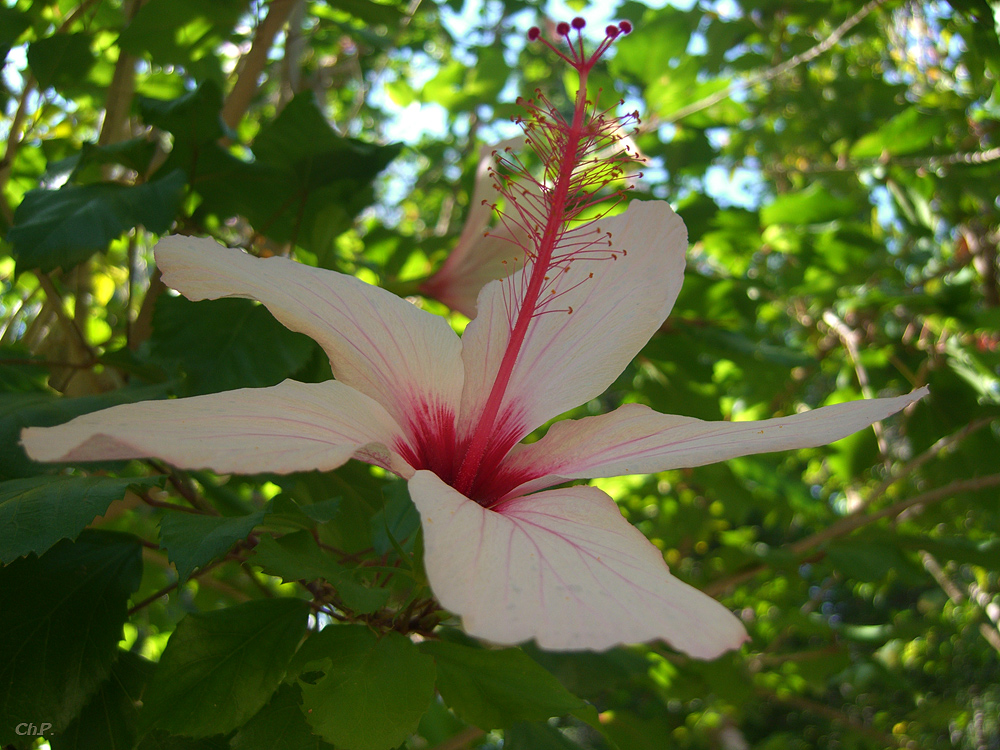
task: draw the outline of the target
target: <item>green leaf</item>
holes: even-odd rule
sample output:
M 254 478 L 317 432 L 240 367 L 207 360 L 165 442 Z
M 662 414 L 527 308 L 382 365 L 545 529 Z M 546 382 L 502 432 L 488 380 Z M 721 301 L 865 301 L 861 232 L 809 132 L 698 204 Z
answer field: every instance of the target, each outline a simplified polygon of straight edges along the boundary
M 212 81 L 205 81 L 193 90 L 173 99 L 163 100 L 140 96 L 137 103 L 140 116 L 146 124 L 169 132 L 174 136 L 174 152 L 180 147 L 189 155 L 191 146 L 214 142 L 228 133 L 221 116 L 223 97 L 220 86 Z
M 176 170 L 160 179 L 132 187 L 109 183 L 82 185 L 68 184 L 57 190 L 36 189 L 28 192 L 15 212 L 14 221 L 7 238 L 11 243 L 20 269 L 38 269 L 47 272 L 59 267 L 68 270 L 97 252 L 103 250 L 126 231 L 141 226 L 154 233 L 163 233 L 172 225 L 179 205 L 186 178 L 183 172 Z
M 420 653 L 411 641 L 392 631 L 380 638 L 363 626 L 329 626 L 321 632 L 329 663 L 322 678 L 314 684 L 302 683 L 303 709 L 311 726 L 328 741 L 345 750 L 386 750 L 397 746 L 416 730 L 420 719 L 429 706 L 434 694 L 435 667 L 432 659 Z
M 368 614 L 379 610 L 387 603 L 390 593 L 388 589 L 367 587 L 352 578 L 352 571 L 344 568 L 317 545 L 316 541 L 307 530 L 285 535 L 277 539 L 267 536 L 262 537 L 249 561 L 261 567 L 264 572 L 280 577 L 286 581 L 325 579 L 333 586 L 344 605 L 356 614 Z
M 165 396 L 168 390 L 166 385 L 128 387 L 97 396 L 74 398 L 58 397 L 48 392 L 36 393 L 0 393 L 0 480 L 18 478 L 35 475 L 52 470 L 52 466 L 34 462 L 27 458 L 19 443 L 21 430 L 28 426 L 50 426 L 62 423 L 82 414 L 124 403 L 131 403 Z
M 69 179 L 78 183 L 95 182 L 102 178 L 101 167 L 111 164 L 123 166 L 141 175 L 145 174 L 157 149 L 157 143 L 143 136 L 101 146 L 94 143 L 84 143 Z
M 220 610 L 189 615 L 180 622 L 170 639 L 146 694 L 140 717 L 141 732 L 154 728 L 195 738 L 228 733 L 243 724 L 266 705 L 285 672 L 286 667 L 305 631 L 309 607 L 305 601 L 285 598 L 254 601 Z
M 291 331 L 279 323 L 265 307 L 247 299 L 224 299 L 193 302 L 181 297 L 162 294 L 157 300 L 153 318 L 153 335 L 150 343 L 154 358 L 162 363 L 178 361 L 188 376 L 185 386 L 187 396 L 247 387 L 263 387 L 275 385 L 290 377 L 307 364 L 318 345 L 305 335 Z
M 91 50 L 92 38 L 89 34 L 74 33 L 72 34 L 58 34 L 32 42 L 28 47 L 27 58 L 30 69 L 42 89 L 52 87 L 60 90 L 79 85 L 85 78 L 96 60 Z
M 217 51 L 219 44 L 229 36 L 230 31 L 247 7 L 241 0 L 215 0 L 207 3 L 200 0 L 151 0 L 142 5 L 118 40 L 121 49 L 137 55 L 150 57 L 159 66 L 181 65 L 197 79 L 221 79 L 222 75 L 219 65 Z
M 330 126 L 311 93 L 304 93 L 296 96 L 271 123 L 264 125 L 254 141 L 255 168 L 259 176 L 255 182 L 228 187 L 238 192 L 233 198 L 254 226 L 275 240 L 296 242 L 330 265 L 334 239 L 351 225 L 355 215 L 372 201 L 371 185 L 377 175 L 400 152 L 399 144 L 382 146 L 340 136 Z
M 177 511 L 169 512 L 160 520 L 160 542 L 167 552 L 168 557 L 174 564 L 181 580 L 187 579 L 195 569 L 227 553 L 235 543 L 245 539 L 264 518 L 266 512 L 262 510 L 245 516 L 223 517 L 201 515 Z
M 437 74 L 421 87 L 420 96 L 422 101 L 439 104 L 453 113 L 472 109 L 481 104 L 493 104 L 504 87 L 509 73 L 509 69 L 503 57 L 503 50 L 497 46 L 479 49 L 480 65 L 470 66 L 458 60 L 453 60 L 441 67 Z
M 74 539 L 96 517 L 104 514 L 111 503 L 123 497 L 127 489 L 133 485 L 151 485 L 163 482 L 160 478 L 127 478 L 60 476 L 44 476 L 0 483 L 0 565 L 32 552 L 40 556 L 61 539 Z
M 392 27 L 403 21 L 404 15 L 402 8 L 392 4 L 367 0 L 338 0 L 335 6 L 330 6 L 338 11 L 347 12 L 369 25 L 383 25 Z M 316 12 L 319 17 L 326 15 L 323 8 L 318 8 Z
M 680 9 L 668 6 L 652 13 L 628 35 L 615 44 L 615 55 L 611 63 L 613 70 L 617 73 L 638 76 L 643 80 L 653 80 L 662 75 L 677 61 L 684 56 L 691 38 L 703 16 L 701 12 Z
M 222 736 L 215 736 L 199 739 L 194 739 L 183 737 L 173 736 L 163 732 L 151 732 L 145 736 L 135 750 L 230 750 L 230 745 L 228 739 Z
M 117 654 L 129 596 L 139 587 L 142 571 L 141 544 L 129 535 L 86 529 L 75 542 L 61 541 L 42 556 L 22 558 L 0 569 L 0 610 L 3 614 L 3 636 L 0 640 L 0 745 L 17 742 L 13 728 L 22 721 L 50 721 L 55 732 L 62 731 L 79 712 L 98 686 L 107 678 Z
M 879 157 L 884 153 L 894 156 L 912 153 L 926 148 L 932 145 L 935 139 L 945 136 L 948 118 L 941 115 L 923 111 L 912 105 L 885 123 L 875 131 L 860 138 L 850 149 L 850 156 L 855 159 Z
M 386 485 L 383 490 L 386 499 L 385 504 L 371 519 L 371 534 L 374 551 L 378 555 L 385 555 L 397 545 L 408 554 L 412 553 L 416 537 L 415 533 L 420 527 L 420 516 L 408 493 L 406 482 L 401 480 Z
M 312 733 L 301 709 L 301 691 L 297 685 L 282 685 L 275 693 L 270 702 L 238 731 L 231 744 L 232 750 L 334 750 L 333 746 Z
M 296 529 L 313 529 L 319 524 L 327 523 L 339 514 L 341 506 L 340 497 L 313 504 L 300 505 L 288 495 L 282 493 L 272 498 L 268 512 L 265 518 L 265 524 L 279 526 L 286 524 Z
M 133 653 L 121 651 L 106 680 L 83 708 L 81 712 L 64 731 L 50 738 L 51 750 L 91 750 L 98 747 L 104 750 L 132 750 L 137 738 L 138 710 L 142 693 L 154 669 L 154 664 Z
M 0 5 L 0 62 L 5 60 L 11 48 L 19 38 L 31 25 L 31 20 L 28 14 L 15 8 Z
M 796 225 L 815 224 L 852 216 L 856 213 L 856 206 L 852 200 L 833 196 L 817 181 L 804 190 L 780 195 L 769 205 L 762 208 L 760 213 L 762 223 L 766 225 L 786 223 Z
M 438 674 L 437 687 L 448 706 L 461 718 L 486 730 L 506 727 L 520 721 L 536 721 L 564 715 L 585 707 L 587 703 L 571 693 L 551 674 L 518 649 L 484 650 L 442 641 L 428 641 L 420 644 L 420 651 L 435 658 Z

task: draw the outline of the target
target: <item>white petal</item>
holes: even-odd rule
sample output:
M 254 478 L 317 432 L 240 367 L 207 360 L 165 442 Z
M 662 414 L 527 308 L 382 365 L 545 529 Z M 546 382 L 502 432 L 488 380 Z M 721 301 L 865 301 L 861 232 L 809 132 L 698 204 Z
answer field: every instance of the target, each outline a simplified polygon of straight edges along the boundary
M 507 276 L 515 268 L 512 259 L 519 254 L 519 247 L 508 239 L 506 229 L 501 227 L 486 235 L 482 233 L 467 239 L 461 239 L 454 249 L 446 262 L 437 273 L 421 285 L 420 292 L 471 318 L 477 315 L 477 300 L 480 292 L 487 283 Z
M 235 296 L 260 300 L 283 325 L 313 337 L 329 355 L 335 378 L 380 402 L 409 434 L 453 430 L 463 379 L 461 343 L 444 319 L 422 311 L 395 295 L 345 275 L 280 258 L 259 259 L 204 238 L 173 236 L 160 240 L 154 252 L 165 283 L 194 300 Z
M 554 490 L 509 501 L 495 510 L 488 510 L 458 493 L 430 472 L 417 471 L 409 482 L 410 494 L 421 515 L 425 546 L 424 561 L 432 589 L 443 607 L 461 615 L 467 633 L 498 643 L 513 644 L 534 638 L 540 647 L 555 650 L 604 649 L 620 644 L 662 639 L 677 649 L 699 658 L 713 658 L 747 640 L 744 628 L 727 608 L 672 576 L 659 551 L 621 515 L 613 500 L 597 488 L 583 486 Z
M 497 433 L 509 433 L 515 441 L 548 420 L 604 392 L 667 317 L 682 284 L 687 235 L 682 221 L 665 202 L 632 202 L 625 213 L 597 222 L 602 231 L 611 231 L 615 250 L 627 250 L 627 255 L 613 260 L 576 260 L 559 279 L 559 288 L 573 290 L 558 298 L 554 306 L 574 312 L 548 312 L 533 318 L 517 360 L 494 427 Z M 459 434 L 469 435 L 489 395 L 510 336 L 505 294 L 507 280 L 487 284 L 479 297 L 479 316 L 468 326 L 463 337 L 463 357 L 466 369 Z M 509 282 L 517 285 L 520 274 L 514 274 Z
M 643 405 L 627 404 L 606 415 L 554 423 L 544 438 L 534 443 L 516 446 L 502 466 L 497 481 L 510 476 L 505 492 L 512 492 L 516 483 L 518 495 L 572 479 L 616 476 L 698 466 L 741 456 L 823 445 L 845 437 L 893 414 L 927 395 L 928 389 L 924 387 L 900 397 L 861 400 L 837 404 L 786 417 L 757 421 L 731 422 L 708 422 L 692 418 L 658 413 Z
M 70 462 L 154 457 L 186 469 L 209 469 L 222 473 L 280 473 L 334 469 L 354 457 L 381 466 L 406 477 L 413 472 L 394 450 L 404 440 L 401 429 L 378 403 L 346 385 L 333 381 L 310 385 L 288 380 L 274 387 L 239 390 L 175 400 L 151 401 L 121 405 L 75 418 L 69 422 L 55 427 L 29 427 L 22 432 L 22 443 L 30 457 L 39 461 Z

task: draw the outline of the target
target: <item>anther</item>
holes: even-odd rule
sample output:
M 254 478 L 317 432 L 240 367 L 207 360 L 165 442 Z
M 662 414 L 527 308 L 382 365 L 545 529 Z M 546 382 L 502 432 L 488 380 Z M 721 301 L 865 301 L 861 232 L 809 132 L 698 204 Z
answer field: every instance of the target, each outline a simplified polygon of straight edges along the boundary
M 581 30 L 585 27 L 586 23 L 584 19 L 580 17 L 573 18 L 571 23 L 573 28 L 577 30 Z
M 569 23 L 563 22 L 559 22 L 556 27 L 556 31 L 558 35 L 563 36 L 568 36 L 571 27 Z
M 623 34 L 627 34 L 631 32 L 633 27 L 631 23 L 627 21 L 623 20 L 618 25 L 618 27 Z
M 536 41 L 540 37 L 541 31 L 538 27 L 531 27 L 527 33 L 527 38 L 531 41 Z
M 620 32 L 617 26 L 612 25 L 608 25 L 605 30 L 607 38 L 615 39 L 619 34 Z

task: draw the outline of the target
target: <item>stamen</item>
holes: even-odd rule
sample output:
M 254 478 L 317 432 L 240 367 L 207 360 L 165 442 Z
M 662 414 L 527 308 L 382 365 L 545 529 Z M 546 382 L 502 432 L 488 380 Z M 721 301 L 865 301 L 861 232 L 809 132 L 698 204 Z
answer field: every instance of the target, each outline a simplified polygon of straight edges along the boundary
M 578 72 L 580 80 L 571 120 L 567 120 L 545 95 L 537 89 L 532 99 L 518 99 L 526 114 L 515 119 L 525 133 L 525 142 L 542 163 L 537 175 L 509 148 L 495 153 L 490 176 L 504 199 L 504 211 L 492 204 L 505 231 L 494 236 L 513 242 L 520 252 L 514 257 L 514 271 L 503 281 L 503 298 L 511 333 L 494 382 L 471 436 L 453 486 L 461 492 L 468 493 L 480 472 L 491 470 L 494 456 L 499 462 L 520 435 L 494 435 L 501 404 L 530 323 L 537 316 L 556 312 L 573 314 L 572 304 L 559 308 L 555 302 L 594 278 L 594 271 L 583 277 L 568 277 L 575 262 L 613 260 L 626 253 L 613 247 L 610 235 L 594 224 L 620 204 L 640 172 L 632 172 L 633 165 L 643 161 L 629 142 L 629 132 L 640 123 L 636 111 L 620 117 L 613 111 L 622 103 L 603 109 L 587 98 L 588 74 L 617 37 L 632 30 L 628 21 L 605 28 L 605 37 L 589 56 L 582 33 L 587 23 L 580 17 L 556 24 L 555 33 L 565 41 L 566 48 L 560 48 L 545 38 L 536 26 L 527 31 L 529 41 L 539 41 Z

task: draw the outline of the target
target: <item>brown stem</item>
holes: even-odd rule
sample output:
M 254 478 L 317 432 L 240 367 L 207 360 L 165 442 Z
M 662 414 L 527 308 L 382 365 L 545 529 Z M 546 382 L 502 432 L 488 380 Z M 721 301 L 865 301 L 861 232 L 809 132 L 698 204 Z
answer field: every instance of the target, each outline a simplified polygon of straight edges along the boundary
M 195 492 L 186 480 L 174 469 L 154 459 L 147 459 L 147 463 L 157 472 L 166 476 L 168 481 L 175 489 L 197 512 L 207 515 L 219 516 L 219 512 Z
M 250 49 L 241 59 L 237 66 L 237 78 L 223 105 L 222 118 L 228 127 L 235 129 L 252 102 L 258 90 L 260 76 L 267 62 L 268 54 L 278 33 L 292 12 L 297 0 L 274 0 L 270 3 L 267 15 L 258 27 Z

